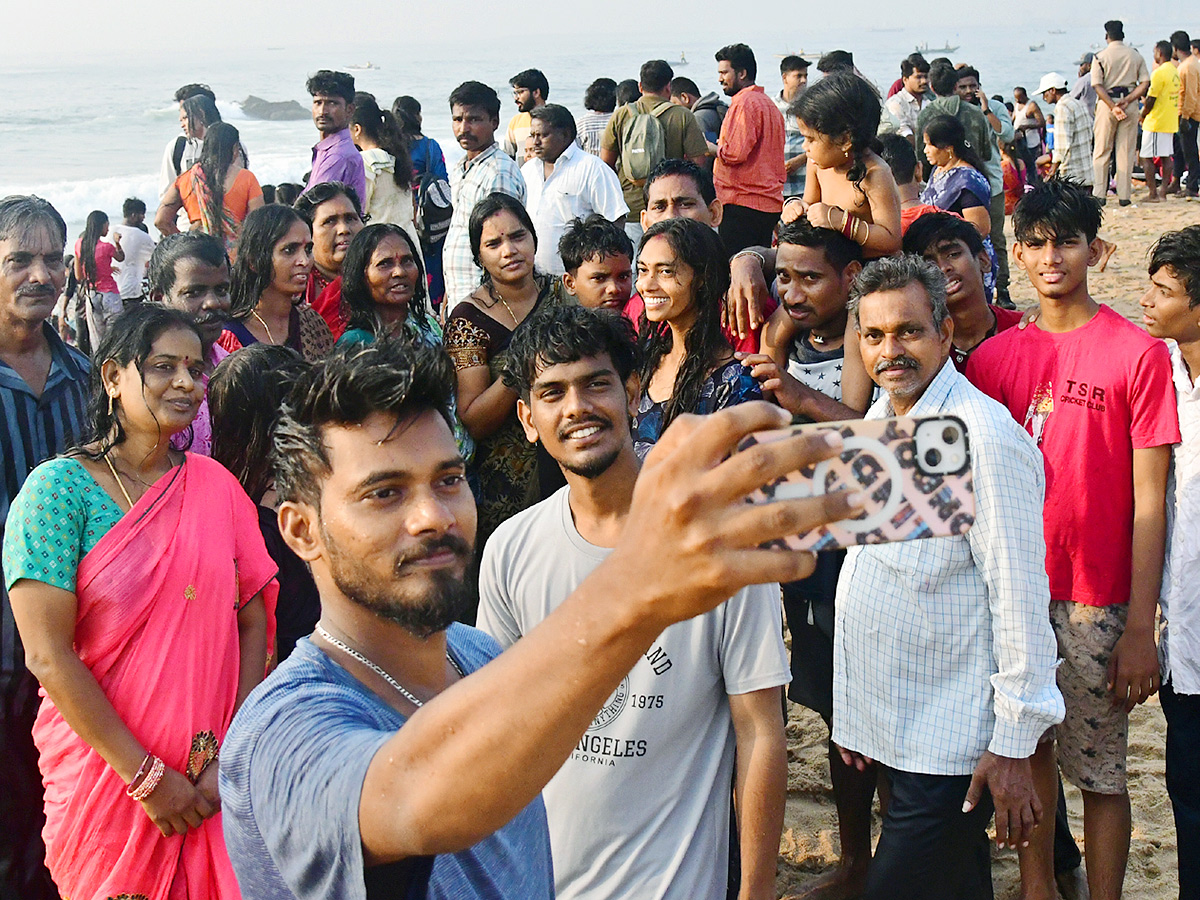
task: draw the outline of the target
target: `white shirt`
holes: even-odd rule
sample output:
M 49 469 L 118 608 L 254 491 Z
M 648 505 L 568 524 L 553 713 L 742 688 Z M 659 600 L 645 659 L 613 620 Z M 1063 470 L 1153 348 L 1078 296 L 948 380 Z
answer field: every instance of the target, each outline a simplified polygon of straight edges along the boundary
M 125 256 L 124 262 L 114 263 L 115 278 L 121 299 L 135 299 L 143 295 L 143 282 L 149 260 L 155 246 L 155 241 L 146 233 L 135 227 L 122 224 L 113 225 L 113 230 L 121 235 L 121 248 Z
M 923 103 L 923 98 L 916 97 L 902 87 L 898 92 L 885 101 L 885 107 L 901 123 L 902 129 L 898 133 L 904 136 L 913 135 L 917 129 L 918 116 Z
M 556 892 L 558 900 L 608 900 L 619 896 L 642 900 L 725 900 L 731 791 L 736 746 L 728 697 L 783 685 L 790 679 L 783 639 L 778 584 L 750 586 L 708 613 L 668 627 L 635 664 L 543 792 L 551 840 Z M 480 566 L 479 627 L 507 648 L 542 622 L 612 551 L 586 542 L 574 526 L 567 486 L 501 525 L 486 544 Z
M 1051 628 L 1043 530 L 1044 472 L 1038 449 L 1005 408 L 976 389 L 947 361 L 910 412 L 911 417 L 952 413 L 967 426 L 976 505 L 976 523 L 965 535 L 850 548 L 841 573 L 835 605 L 833 741 L 901 771 L 938 775 L 970 775 L 985 750 L 1009 758 L 1030 757 L 1044 731 L 1064 718 L 1064 703 L 1056 684 L 1057 646 Z M 886 393 L 870 409 L 865 418 L 880 419 L 894 414 Z
M 165 148 L 160 168 L 159 185 L 159 200 L 163 197 L 173 184 L 178 176 L 189 169 L 199 161 L 203 145 L 203 140 L 198 138 L 185 137 L 181 134 L 170 139 Z M 174 154 L 177 142 L 183 136 L 185 141 L 179 171 L 174 168 Z
M 571 219 L 597 213 L 612 222 L 629 212 L 618 177 L 612 169 L 597 157 L 570 143 L 558 158 L 549 177 L 545 178 L 543 161 L 535 157 L 526 162 L 521 169 L 528 193 L 526 207 L 535 225 L 538 241 L 535 263 L 540 271 L 560 276 L 565 271 L 558 250 L 558 243 Z
M 1200 388 L 1193 383 L 1178 347 L 1174 342 L 1169 342 L 1177 400 L 1181 443 L 1173 447 L 1167 494 L 1167 551 L 1165 558 L 1160 603 L 1162 621 L 1159 648 L 1164 680 L 1170 680 L 1175 691 L 1182 694 L 1200 694 Z

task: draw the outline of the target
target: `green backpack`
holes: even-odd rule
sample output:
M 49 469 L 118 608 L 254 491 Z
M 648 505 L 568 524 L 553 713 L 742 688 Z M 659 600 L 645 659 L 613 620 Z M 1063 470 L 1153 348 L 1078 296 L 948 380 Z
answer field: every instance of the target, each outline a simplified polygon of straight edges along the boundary
M 631 103 L 633 115 L 623 130 L 620 154 L 620 172 L 625 179 L 636 184 L 642 184 L 656 165 L 666 157 L 665 132 L 659 118 L 674 105 L 669 101 L 663 101 L 646 114 Z

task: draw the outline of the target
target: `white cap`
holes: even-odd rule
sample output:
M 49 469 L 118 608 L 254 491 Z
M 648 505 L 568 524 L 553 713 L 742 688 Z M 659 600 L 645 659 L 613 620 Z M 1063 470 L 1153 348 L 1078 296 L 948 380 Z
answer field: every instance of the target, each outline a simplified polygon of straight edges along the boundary
M 1043 76 L 1035 93 L 1039 95 L 1043 94 L 1048 90 L 1052 88 L 1062 91 L 1067 91 L 1068 83 L 1066 77 L 1056 72 L 1050 72 Z

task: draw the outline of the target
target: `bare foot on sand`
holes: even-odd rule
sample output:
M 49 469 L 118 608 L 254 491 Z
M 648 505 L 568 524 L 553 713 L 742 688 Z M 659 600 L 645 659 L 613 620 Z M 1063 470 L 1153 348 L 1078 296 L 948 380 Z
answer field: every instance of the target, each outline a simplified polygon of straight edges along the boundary
M 840 866 L 816 878 L 797 893 L 787 895 L 783 900 L 854 900 L 860 896 L 865 888 L 867 870 L 864 864 L 860 867 L 852 866 Z
M 1102 239 L 1103 250 L 1096 267 L 1098 272 L 1104 272 L 1111 258 L 1118 248 L 1116 243 L 1107 241 Z

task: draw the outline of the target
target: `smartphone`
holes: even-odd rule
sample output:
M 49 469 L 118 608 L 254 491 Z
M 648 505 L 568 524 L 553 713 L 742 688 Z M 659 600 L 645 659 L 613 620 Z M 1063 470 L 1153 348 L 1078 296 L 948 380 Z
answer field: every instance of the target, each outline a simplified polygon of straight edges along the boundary
M 747 503 L 763 503 L 816 496 L 839 490 L 863 491 L 867 497 L 865 508 L 854 517 L 767 545 L 815 551 L 964 534 L 973 524 L 975 508 L 968 436 L 965 424 L 955 416 L 930 416 L 815 423 L 753 434 L 744 439 L 738 450 L 800 434 L 837 430 L 845 440 L 843 453 L 779 478 L 748 496 Z

